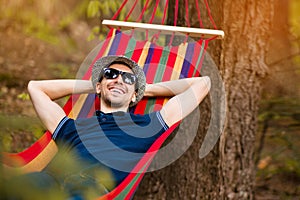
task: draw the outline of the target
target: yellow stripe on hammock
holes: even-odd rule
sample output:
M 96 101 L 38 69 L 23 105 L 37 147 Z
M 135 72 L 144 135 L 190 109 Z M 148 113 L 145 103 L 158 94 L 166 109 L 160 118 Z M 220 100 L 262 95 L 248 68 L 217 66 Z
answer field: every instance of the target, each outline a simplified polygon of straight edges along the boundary
M 171 76 L 171 80 L 175 80 L 179 79 L 183 64 L 186 53 L 186 52 L 188 45 L 187 43 L 182 43 L 184 44 L 180 44 L 178 50 L 176 59 L 174 68 L 173 69 L 172 75 Z
M 146 61 L 147 55 L 148 57 L 148 53 L 151 43 L 148 41 L 147 41 L 144 46 L 142 52 L 140 56 L 137 64 L 142 68 L 143 68 Z
M 183 66 L 184 60 L 186 54 L 187 46 L 188 48 L 188 43 L 183 43 L 179 45 L 176 59 L 170 80 L 178 80 L 180 77 L 181 71 Z M 169 98 L 165 98 L 163 104 L 164 105 L 168 102 Z

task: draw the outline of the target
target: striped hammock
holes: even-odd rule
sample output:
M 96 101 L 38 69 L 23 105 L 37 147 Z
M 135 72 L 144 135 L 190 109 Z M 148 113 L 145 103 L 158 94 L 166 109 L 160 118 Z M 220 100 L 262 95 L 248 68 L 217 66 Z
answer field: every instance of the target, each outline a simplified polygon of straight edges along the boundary
M 82 79 L 86 80 L 90 80 L 93 63 L 98 59 L 107 55 L 124 55 L 130 58 L 139 64 L 143 69 L 147 79 L 147 83 L 153 83 L 189 77 L 199 76 L 199 75 L 208 41 L 202 40 L 189 43 L 185 42 L 177 46 L 160 46 L 153 42 L 145 41 L 138 41 L 130 34 L 124 33 L 115 29 L 111 29 L 106 39 L 97 52 L 95 57 L 83 76 Z M 104 196 L 98 199 L 131 199 L 138 185 L 156 153 L 166 139 L 179 124 L 179 122 L 171 127 L 158 138 L 144 155 L 124 181 L 113 190 Z M 15 167 L 20 167 L 30 165 L 34 168 L 36 164 L 35 160 L 39 159 L 39 163 L 43 162 L 43 157 L 52 156 L 47 154 L 45 150 L 50 148 L 52 141 L 50 132 L 46 132 L 39 140 L 30 147 L 22 152 L 16 154 L 8 153 L 3 153 L 3 163 L 8 166 Z M 99 101 L 95 94 L 83 94 L 79 95 L 72 95 L 64 106 L 65 113 L 71 118 L 75 118 L 89 117 L 93 115 L 95 111 L 99 109 Z M 168 99 L 163 98 L 143 98 L 130 112 L 137 114 L 141 114 L 159 110 Z

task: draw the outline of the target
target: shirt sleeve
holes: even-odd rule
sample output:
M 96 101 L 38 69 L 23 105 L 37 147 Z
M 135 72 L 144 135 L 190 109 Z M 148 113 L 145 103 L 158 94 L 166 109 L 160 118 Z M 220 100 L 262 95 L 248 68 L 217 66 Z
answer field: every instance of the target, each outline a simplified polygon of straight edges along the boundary
M 62 128 L 65 124 L 70 118 L 69 119 L 66 115 L 59 123 L 52 135 L 52 139 L 55 140 L 56 140 L 56 139 Z
M 162 117 L 160 112 L 158 112 L 160 111 L 156 112 L 156 115 L 158 119 L 162 126 L 163 126 L 164 130 L 168 130 L 169 128 L 169 127 L 166 123 Z

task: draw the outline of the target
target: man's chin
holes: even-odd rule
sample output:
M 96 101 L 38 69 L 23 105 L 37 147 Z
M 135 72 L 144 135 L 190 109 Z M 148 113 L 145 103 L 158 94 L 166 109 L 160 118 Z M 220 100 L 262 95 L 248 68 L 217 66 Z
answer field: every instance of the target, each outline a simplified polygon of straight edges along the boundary
M 113 108 L 121 108 L 125 106 L 124 103 L 124 101 L 112 101 L 107 99 L 104 101 L 107 106 Z

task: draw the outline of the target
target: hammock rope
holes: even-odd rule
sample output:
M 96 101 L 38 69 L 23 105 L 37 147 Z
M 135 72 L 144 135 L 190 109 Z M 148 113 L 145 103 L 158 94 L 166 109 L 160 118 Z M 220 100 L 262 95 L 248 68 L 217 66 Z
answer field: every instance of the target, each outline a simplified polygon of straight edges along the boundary
M 214 28 L 215 29 L 217 29 L 217 27 L 213 19 L 209 5 L 207 0 L 204 0 L 206 8 L 210 21 Z
M 185 14 L 186 12 L 185 18 L 187 26 L 190 27 L 189 12 L 188 0 L 185 0 Z
M 198 0 L 195 0 L 196 7 L 199 24 L 199 27 L 202 28 L 203 28 L 203 22 L 201 16 L 201 12 L 199 7 L 199 3 Z
M 212 15 L 211 10 L 209 6 L 209 4 L 207 0 L 203 0 L 203 3 L 209 19 L 209 21 L 213 27 L 213 28 L 217 30 L 217 27 Z M 199 27 L 202 28 L 204 27 L 203 21 L 201 15 L 201 10 L 199 4 L 199 0 L 195 0 L 195 6 L 197 13 L 197 19 L 199 23 Z M 189 18 L 189 2 L 188 0 L 184 0 L 185 10 L 185 22 L 187 27 L 191 27 L 190 21 Z M 150 0 L 147 0 L 145 4 L 142 9 L 140 14 L 136 21 L 137 22 L 141 22 L 145 14 L 149 7 L 149 4 Z M 173 26 L 177 26 L 178 17 L 179 5 L 179 0 L 175 0 L 174 17 L 173 22 Z M 155 5 L 153 9 L 152 14 L 149 20 L 149 23 L 152 24 L 157 13 L 157 10 L 159 6 L 160 2 L 160 0 L 155 0 Z M 117 19 L 127 3 L 128 3 L 128 0 L 124 0 L 120 7 L 111 19 L 112 20 L 113 20 Z M 137 7 L 136 6 L 139 0 L 135 0 L 128 13 L 123 21 L 128 21 L 129 18 Z M 161 22 L 162 25 L 165 24 L 166 17 L 169 4 L 169 0 L 166 0 L 165 5 L 163 12 L 163 16 Z
M 113 16 L 112 19 L 113 20 L 117 19 L 117 18 L 120 14 L 126 4 L 127 4 L 128 0 L 124 0 L 120 7 Z

